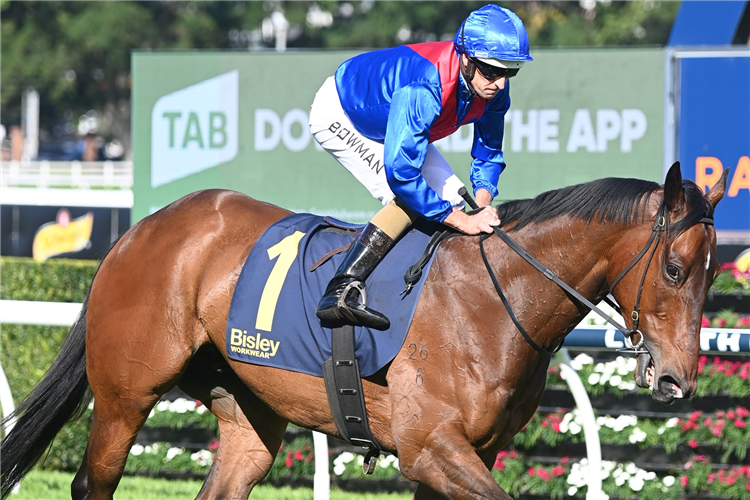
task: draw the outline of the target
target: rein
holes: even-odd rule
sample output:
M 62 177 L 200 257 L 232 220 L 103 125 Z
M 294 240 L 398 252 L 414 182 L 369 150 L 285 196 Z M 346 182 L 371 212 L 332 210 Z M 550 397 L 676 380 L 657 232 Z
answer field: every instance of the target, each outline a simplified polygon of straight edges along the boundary
M 625 335 L 625 347 L 635 355 L 648 352 L 641 349 L 645 340 L 643 333 L 638 330 L 640 302 L 646 275 L 656 250 L 660 243 L 662 236 L 668 229 L 669 224 L 666 207 L 663 202 L 657 214 L 651 235 L 642 249 L 630 263 L 613 282 L 609 287 L 611 291 L 628 272 L 637 264 L 651 247 L 651 251 L 641 278 L 634 309 L 631 315 L 634 327 L 630 329 L 611 318 L 594 304 L 559 278 L 555 273 L 532 256 L 505 232 L 497 227 L 493 227 L 494 233 L 527 262 L 570 295 L 593 311 Z M 551 351 L 540 346 L 533 340 L 517 318 L 499 284 L 486 256 L 483 242 L 492 235 L 484 233 L 480 238 L 480 248 L 483 260 L 490 276 L 494 286 L 513 322 L 527 342 L 538 352 L 551 356 L 561 349 L 564 340 Z M 713 225 L 713 219 L 709 217 L 703 217 L 699 223 Z M 620 312 L 620 308 L 608 298 L 604 297 L 606 302 Z M 637 343 L 633 345 L 632 336 L 637 333 L 640 337 Z

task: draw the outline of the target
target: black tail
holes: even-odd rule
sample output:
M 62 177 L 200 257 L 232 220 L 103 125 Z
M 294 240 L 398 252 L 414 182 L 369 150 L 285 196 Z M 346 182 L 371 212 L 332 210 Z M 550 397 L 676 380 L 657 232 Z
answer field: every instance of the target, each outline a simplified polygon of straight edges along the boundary
M 11 419 L 16 419 L 15 426 L 2 442 L 0 449 L 2 468 L 0 472 L 0 498 L 5 498 L 17 483 L 30 471 L 43 455 L 65 423 L 81 416 L 88 406 L 92 398 L 86 374 L 85 341 L 88 295 L 79 316 L 72 328 L 52 366 L 27 398 L 14 412 L 3 419 L 3 424 Z

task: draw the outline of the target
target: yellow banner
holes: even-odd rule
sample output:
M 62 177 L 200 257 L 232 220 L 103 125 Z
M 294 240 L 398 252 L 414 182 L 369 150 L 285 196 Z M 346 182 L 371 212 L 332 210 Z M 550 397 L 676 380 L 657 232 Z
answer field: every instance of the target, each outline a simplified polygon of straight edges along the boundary
M 57 220 L 43 225 L 36 232 L 33 243 L 33 259 L 38 262 L 44 262 L 50 257 L 61 254 L 79 251 L 86 248 L 91 236 L 94 218 L 93 212 L 89 212 L 77 219 L 71 221 L 68 209 L 61 209 L 57 215 Z

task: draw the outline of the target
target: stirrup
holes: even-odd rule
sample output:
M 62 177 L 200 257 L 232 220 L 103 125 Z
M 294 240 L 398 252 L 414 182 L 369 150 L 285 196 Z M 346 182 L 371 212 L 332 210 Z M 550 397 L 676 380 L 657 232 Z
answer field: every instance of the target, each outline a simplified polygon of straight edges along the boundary
M 337 303 L 337 308 L 349 310 L 349 306 L 345 302 L 349 292 L 351 289 L 355 289 L 359 294 L 361 298 L 360 304 L 366 305 L 366 292 L 364 284 L 360 281 L 356 280 L 347 284 L 338 298 Z

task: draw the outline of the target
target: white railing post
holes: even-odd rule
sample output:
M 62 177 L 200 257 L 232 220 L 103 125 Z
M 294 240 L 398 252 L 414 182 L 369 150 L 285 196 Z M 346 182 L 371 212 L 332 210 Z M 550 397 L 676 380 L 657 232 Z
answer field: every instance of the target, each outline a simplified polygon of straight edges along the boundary
M 327 436 L 321 433 L 313 431 L 313 435 L 315 462 L 314 485 L 314 500 L 329 500 L 330 494 L 330 481 Z
M 1 364 L 0 367 L 0 406 L 3 418 L 5 418 L 12 413 L 15 409 L 13 398 L 7 379 Z M 11 419 L 6 420 L 4 427 L 5 436 L 7 436 L 11 431 L 15 424 L 15 419 Z M 17 493 L 20 489 L 20 483 L 14 486 L 11 493 Z
M 562 377 L 566 382 L 573 396 L 582 419 L 588 461 L 587 488 L 586 500 L 599 500 L 602 496 L 602 469 L 601 448 L 596 420 L 591 403 L 586 390 L 575 369 L 571 365 L 571 360 L 567 349 L 561 349 L 557 355 Z

